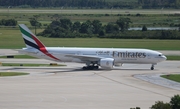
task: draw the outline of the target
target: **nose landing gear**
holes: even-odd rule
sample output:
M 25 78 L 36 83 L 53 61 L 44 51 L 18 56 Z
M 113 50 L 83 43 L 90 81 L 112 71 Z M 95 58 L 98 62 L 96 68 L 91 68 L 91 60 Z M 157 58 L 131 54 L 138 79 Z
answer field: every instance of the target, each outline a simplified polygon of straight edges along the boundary
M 154 70 L 154 65 L 155 65 L 157 64 L 152 64 L 151 68 L 149 69 Z
M 151 70 L 154 70 L 154 65 L 152 65 L 151 68 Z

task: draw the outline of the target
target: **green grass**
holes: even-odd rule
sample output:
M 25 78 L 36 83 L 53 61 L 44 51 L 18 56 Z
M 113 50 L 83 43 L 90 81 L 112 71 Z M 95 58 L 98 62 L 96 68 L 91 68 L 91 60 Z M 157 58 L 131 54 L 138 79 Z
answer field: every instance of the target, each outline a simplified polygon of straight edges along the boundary
M 180 50 L 180 46 L 176 46 L 180 44 L 180 40 L 155 40 L 137 39 L 108 39 L 90 38 L 85 38 L 65 39 L 57 38 L 59 39 L 53 38 L 48 38 L 40 37 L 40 39 L 46 46 L 50 46 L 67 47 L 92 47 L 97 48 L 95 47 L 110 48 L 144 48 L 156 50 Z
M 141 26 L 141 28 L 143 24 L 146 24 L 148 26 L 159 26 L 159 27 L 164 26 L 163 23 L 170 24 L 171 23 L 179 23 L 179 16 L 175 16 L 174 13 L 176 13 L 180 10 L 164 10 L 162 15 L 161 13 L 163 12 L 159 9 L 153 10 L 154 9 L 139 10 L 135 9 L 131 10 L 123 9 L 112 9 L 114 10 L 108 9 L 82 9 L 84 10 L 78 9 L 66 9 L 62 10 L 58 9 L 51 10 L 53 9 L 24 9 L 21 11 L 22 9 L 14 9 L 8 14 L 6 9 L 0 9 L 0 19 L 11 19 L 9 18 L 15 19 L 19 22 L 17 23 L 24 23 L 30 26 L 29 19 L 33 17 L 33 15 L 38 15 L 38 21 L 39 21 L 43 24 L 48 24 L 53 20 L 57 19 L 57 17 L 52 17 L 56 14 L 59 16 L 58 19 L 65 18 L 71 19 L 73 21 L 78 21 L 82 22 L 88 20 L 97 20 L 97 19 L 104 23 L 112 22 L 116 22 L 116 20 L 120 17 L 126 17 L 130 18 L 133 23 L 133 26 Z M 138 13 L 142 14 L 142 16 L 136 16 L 137 12 Z M 109 16 L 105 16 L 105 14 L 109 14 Z M 161 25 L 157 25 L 158 23 L 162 23 Z M 122 16 L 116 16 L 120 14 Z M 31 13 L 28 11 L 31 10 Z M 153 24 L 156 23 L 156 25 L 155 25 Z
M 19 28 L 0 28 L 0 48 L 21 48 L 25 46 L 20 32 Z M 43 29 L 38 29 L 37 33 L 38 32 L 41 32 L 42 30 Z
M 36 9 L 22 9 L 13 9 L 8 15 L 7 10 L 8 9 L 0 9 L 0 19 L 13 19 L 17 20 L 19 24 L 22 23 L 27 25 L 30 26 L 29 19 L 33 17 L 33 15 L 38 15 L 38 21 L 42 23 L 44 26 L 44 24 L 48 24 L 53 20 L 65 18 L 67 18 L 74 22 L 74 21 L 78 21 L 83 22 L 87 20 L 100 20 L 103 24 L 107 24 L 109 22 L 116 22 L 117 19 L 119 19 L 119 17 L 126 17 L 130 18 L 133 23 L 129 25 L 131 25 L 131 27 L 141 27 L 144 25 L 146 25 L 148 27 L 167 27 L 171 25 L 169 24 L 179 24 L 179 15 L 173 15 L 179 11 L 180 10 L 171 10 L 173 9 L 167 10 L 163 10 L 163 14 L 161 10 L 162 9 L 144 9 L 146 10 L 140 9 L 141 10 L 135 9 L 131 10 L 123 9 L 112 9 L 114 10 L 108 9 L 66 9 L 60 10 L 59 8 L 51 9 L 47 9 L 49 8 L 43 9 L 40 8 Z M 136 16 L 137 12 L 141 14 L 141 16 Z M 55 14 L 59 16 L 58 17 L 54 17 Z M 107 14 L 110 16 L 105 16 L 105 14 Z M 117 0 L 113 0 L 115 1 Z
M 16 72 L 0 72 L 0 77 L 9 76 L 17 76 L 24 75 L 28 75 L 30 73 L 26 73 Z
M 3 63 L 0 65 L 5 66 L 26 66 L 31 67 L 44 66 L 64 66 L 66 65 L 56 64 L 51 65 L 49 64 L 31 64 L 27 63 L 29 64 L 25 63 Z
M 105 14 L 107 14 L 111 15 L 111 10 L 105 9 L 84 9 L 86 10 L 76 9 L 73 10 L 69 9 L 64 9 L 62 13 L 59 9 L 60 8 L 54 9 L 50 9 L 46 8 L 48 9 L 24 9 L 22 10 L 26 12 L 20 12 L 18 11 L 23 9 L 12 9 L 11 9 L 9 14 L 8 16 L 7 9 L 0 9 L 0 19 L 5 19 L 12 18 L 18 20 L 19 25 L 21 23 L 27 24 L 28 28 L 30 26 L 29 19 L 33 17 L 33 15 L 37 15 L 41 16 L 37 19 L 43 24 L 49 24 L 52 20 L 56 20 L 52 16 L 57 13 L 60 17 L 58 18 L 68 18 L 72 20 L 73 21 L 80 21 L 82 22 L 88 20 L 92 20 L 96 19 L 100 20 L 104 25 L 108 22 L 114 22 L 120 17 L 116 15 L 121 13 L 122 17 L 128 17 L 132 19 L 133 25 L 135 27 L 143 27 L 141 26 L 145 24 L 148 26 L 167 26 L 171 23 L 175 23 L 175 24 L 179 23 L 179 16 L 176 16 L 172 14 L 178 10 L 164 10 L 162 15 L 160 10 L 155 10 L 151 9 L 147 10 L 140 10 L 114 9 L 112 12 L 113 16 L 105 16 Z M 46 46 L 73 47 L 86 47 L 119 48 L 144 48 L 156 50 L 180 50 L 180 40 L 157 40 L 135 39 L 110 39 L 88 38 L 75 38 L 71 39 L 51 38 L 39 37 L 39 38 Z M 2 28 L 1 26 L 0 31 L 0 49 L 19 49 L 25 47 L 19 28 Z M 143 16 L 136 16 L 137 13 L 144 14 Z M 38 33 L 44 30 L 43 29 L 39 29 L 38 28 L 37 33 Z M 130 13 L 130 16 L 127 16 L 126 10 Z M 167 23 L 167 25 L 163 24 L 158 24 L 161 23 Z M 30 11 L 28 10 L 32 10 L 31 13 L 27 13 Z M 33 28 L 31 32 L 34 32 Z M 172 15 L 168 15 L 170 12 L 171 14 Z M 167 15 L 164 15 L 166 13 Z
M 159 40 L 141 39 L 109 39 L 91 38 L 54 38 L 38 37 L 46 46 L 55 47 L 92 47 L 97 48 L 95 47 L 110 48 L 144 48 L 156 50 L 180 50 L 180 40 Z M 13 28 L 15 29 L 9 28 L 6 29 L 2 28 L 0 30 L 0 49 L 20 49 L 24 47 L 25 47 L 25 45 L 20 32 L 18 28 Z M 43 29 L 38 29 L 38 32 L 41 32 L 42 30 Z M 34 32 L 34 30 L 31 31 Z
M 172 74 L 170 75 L 162 75 L 161 77 L 171 80 L 178 82 L 180 82 L 180 74 Z
M 25 55 L 14 55 L 14 58 L 19 59 L 36 59 L 36 58 L 31 56 Z M 7 58 L 7 56 L 0 56 L 0 58 Z
M 167 56 L 167 60 L 180 60 L 180 56 Z

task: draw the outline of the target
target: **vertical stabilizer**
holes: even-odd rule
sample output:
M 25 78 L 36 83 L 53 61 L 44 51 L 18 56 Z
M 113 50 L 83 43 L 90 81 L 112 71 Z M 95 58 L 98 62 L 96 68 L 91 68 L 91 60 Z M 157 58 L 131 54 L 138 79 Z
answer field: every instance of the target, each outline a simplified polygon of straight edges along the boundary
M 41 52 L 47 56 L 52 59 L 60 61 L 59 60 L 59 59 L 54 56 L 48 52 L 48 51 L 42 42 L 28 29 L 26 25 L 22 24 L 19 24 L 20 30 L 22 34 L 22 36 L 26 45 L 27 48 L 30 48 L 37 49 Z
M 22 24 L 19 24 L 20 30 L 22 34 L 22 36 L 26 45 L 27 48 L 34 48 L 38 49 L 43 48 L 45 47 L 43 43 L 28 29 L 26 25 Z

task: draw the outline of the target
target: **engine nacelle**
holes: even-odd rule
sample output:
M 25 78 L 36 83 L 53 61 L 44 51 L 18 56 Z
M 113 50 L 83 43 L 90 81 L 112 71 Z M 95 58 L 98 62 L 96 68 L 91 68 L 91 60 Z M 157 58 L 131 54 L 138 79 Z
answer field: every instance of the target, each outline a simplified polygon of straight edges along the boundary
M 103 58 L 105 59 L 101 59 L 100 62 L 100 66 L 103 68 L 108 69 L 112 69 L 114 65 L 114 59 L 110 58 Z

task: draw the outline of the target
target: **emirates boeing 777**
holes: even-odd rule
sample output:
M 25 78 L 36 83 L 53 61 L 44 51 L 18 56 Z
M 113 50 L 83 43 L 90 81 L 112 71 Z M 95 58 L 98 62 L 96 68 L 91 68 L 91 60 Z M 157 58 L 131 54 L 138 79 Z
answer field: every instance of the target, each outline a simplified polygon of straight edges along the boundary
M 19 52 L 21 53 L 29 55 L 34 57 L 51 60 L 59 62 L 69 62 L 84 63 L 87 65 L 82 68 L 85 70 L 90 70 L 97 69 L 100 67 L 103 69 L 113 69 L 114 66 L 119 66 L 125 63 L 142 64 L 151 64 L 151 70 L 154 70 L 154 66 L 158 63 L 166 60 L 166 56 L 159 52 L 147 49 L 137 49 L 117 48 L 85 48 L 65 47 L 46 47 L 24 24 L 19 24 L 20 30 L 22 34 L 22 36 L 26 45 L 26 48 L 24 48 Z

